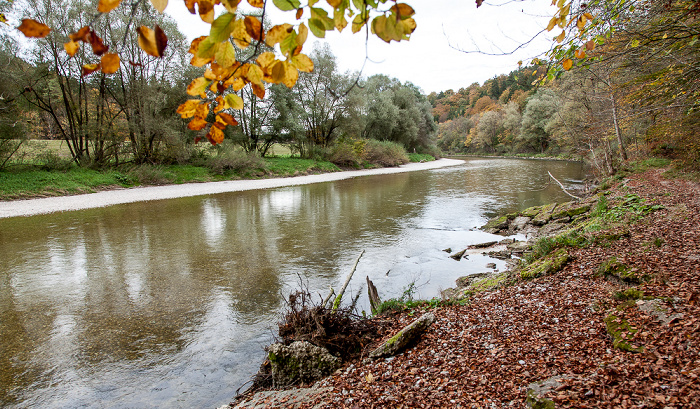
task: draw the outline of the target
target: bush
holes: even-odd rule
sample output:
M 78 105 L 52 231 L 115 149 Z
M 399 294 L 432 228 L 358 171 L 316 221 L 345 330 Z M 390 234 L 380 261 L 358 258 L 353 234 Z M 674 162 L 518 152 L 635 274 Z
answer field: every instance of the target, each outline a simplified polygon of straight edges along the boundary
M 361 162 L 354 147 L 352 145 L 343 142 L 336 145 L 332 150 L 328 160 L 334 164 L 338 166 L 345 167 L 351 167 L 356 168 L 360 167 Z
M 55 152 L 49 150 L 45 150 L 37 155 L 36 160 L 37 163 L 42 170 L 55 170 L 64 171 L 69 169 L 72 165 L 72 160 L 60 156 Z
M 129 171 L 129 178 L 123 180 L 136 180 L 139 184 L 146 185 L 161 185 L 170 183 L 170 179 L 163 167 L 145 164 L 136 167 Z
M 370 139 L 366 143 L 362 159 L 372 165 L 387 166 L 398 166 L 409 162 L 408 156 L 403 146 L 395 142 L 381 141 Z
M 253 153 L 247 153 L 229 143 L 224 143 L 219 146 L 217 155 L 207 160 L 205 166 L 211 169 L 213 173 L 222 174 L 229 172 L 239 172 L 247 170 L 265 169 L 265 165 L 260 157 Z

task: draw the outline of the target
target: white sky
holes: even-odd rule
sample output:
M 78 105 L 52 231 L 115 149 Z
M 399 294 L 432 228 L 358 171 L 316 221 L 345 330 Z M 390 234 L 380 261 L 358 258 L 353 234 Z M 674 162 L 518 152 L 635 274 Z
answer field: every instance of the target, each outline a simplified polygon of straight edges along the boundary
M 512 55 L 504 56 L 488 56 L 475 53 L 464 53 L 451 48 L 450 44 L 461 49 L 491 52 L 510 51 L 533 37 L 546 26 L 554 11 L 549 0 L 490 0 L 477 9 L 474 0 L 403 0 L 414 8 L 416 13 L 417 28 L 408 42 L 387 44 L 371 34 L 367 45 L 368 61 L 362 73 L 366 76 L 382 73 L 418 85 L 426 94 L 449 89 L 457 90 L 476 82 L 481 83 L 500 74 L 506 74 L 517 68 L 517 62 L 521 60 L 525 63 L 547 51 L 552 46 L 552 38 L 559 32 L 543 33 L 530 44 Z M 365 59 L 365 31 L 352 35 L 349 25 L 342 33 L 328 32 L 325 40 L 316 39 L 310 32 L 306 47 L 310 46 L 315 41 L 327 41 L 337 58 L 341 71 L 359 71 Z M 180 29 L 189 39 L 208 34 L 210 26 L 188 12 L 181 0 L 171 0 L 166 12 L 172 15 L 178 22 Z M 283 22 L 295 23 L 294 12 L 280 12 L 270 5 L 268 11 L 272 24 Z M 305 54 L 310 54 L 310 48 L 305 48 Z

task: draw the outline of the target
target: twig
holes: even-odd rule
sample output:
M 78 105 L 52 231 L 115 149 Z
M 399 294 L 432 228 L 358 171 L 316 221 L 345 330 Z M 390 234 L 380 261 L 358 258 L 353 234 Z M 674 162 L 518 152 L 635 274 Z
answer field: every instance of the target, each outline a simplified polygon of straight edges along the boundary
M 568 192 L 562 183 L 560 182 L 548 171 L 549 176 L 556 182 L 557 182 L 563 191 L 568 195 L 579 201 L 583 199 L 579 197 L 572 194 Z
M 339 291 L 333 304 L 333 309 L 334 311 L 339 307 L 344 293 L 351 279 L 354 274 L 361 257 L 364 254 L 365 250 L 363 250 L 357 259 L 351 271 L 348 275 L 344 284 L 340 291 Z

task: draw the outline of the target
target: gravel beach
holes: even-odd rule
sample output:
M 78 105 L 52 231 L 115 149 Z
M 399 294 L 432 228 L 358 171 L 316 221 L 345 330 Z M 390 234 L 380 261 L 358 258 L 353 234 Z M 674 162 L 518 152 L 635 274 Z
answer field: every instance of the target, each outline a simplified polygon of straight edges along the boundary
M 243 180 L 159 186 L 142 187 L 104 191 L 90 194 L 0 202 L 0 218 L 8 218 L 103 207 L 119 204 L 215 194 L 221 193 L 260 189 L 266 189 L 335 181 L 363 176 L 401 173 L 413 171 L 434 169 L 462 164 L 465 161 L 452 159 L 441 159 L 436 161 L 406 164 L 399 167 L 374 169 L 318 174 L 294 177 L 251 180 Z

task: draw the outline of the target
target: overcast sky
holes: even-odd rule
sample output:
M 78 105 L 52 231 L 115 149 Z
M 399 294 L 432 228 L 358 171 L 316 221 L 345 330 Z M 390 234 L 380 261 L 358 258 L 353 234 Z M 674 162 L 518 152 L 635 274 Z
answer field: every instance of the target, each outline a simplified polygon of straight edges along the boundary
M 476 53 L 464 53 L 451 47 L 495 53 L 511 51 L 534 36 L 546 26 L 555 11 L 548 0 L 495 0 L 477 9 L 473 0 L 404 0 L 416 10 L 417 28 L 408 42 L 386 44 L 375 36 L 371 36 L 366 48 L 364 31 L 353 35 L 349 27 L 342 33 L 328 32 L 325 41 L 329 43 L 342 71 L 357 71 L 361 69 L 367 52 L 369 59 L 362 72 L 366 76 L 381 73 L 418 85 L 425 93 L 465 87 L 475 82 L 481 83 L 497 75 L 508 73 L 516 68 L 519 60 L 526 62 L 548 50 L 556 33 L 543 33 L 531 43 L 512 55 L 502 56 L 489 56 Z M 189 13 L 182 1 L 171 1 L 166 12 L 174 16 L 183 32 L 191 39 L 207 34 L 210 26 Z M 277 25 L 284 20 L 294 23 L 294 12 L 285 13 L 274 10 L 276 14 L 271 14 L 270 21 Z M 309 46 L 317 39 L 310 32 L 304 52 L 310 54 Z

